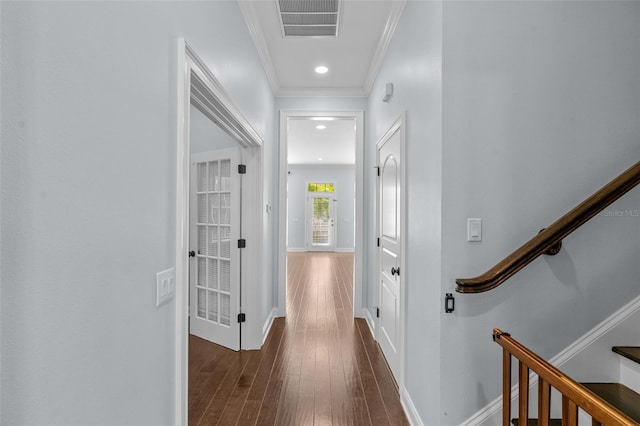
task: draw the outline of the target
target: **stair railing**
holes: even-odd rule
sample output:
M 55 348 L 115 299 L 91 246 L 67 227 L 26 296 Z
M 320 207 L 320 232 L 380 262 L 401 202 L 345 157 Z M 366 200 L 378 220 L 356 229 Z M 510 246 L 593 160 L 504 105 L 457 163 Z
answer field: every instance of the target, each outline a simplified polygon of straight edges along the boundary
M 591 416 L 593 425 L 616 426 L 639 426 L 636 422 L 582 385 L 569 377 L 511 337 L 510 335 L 496 328 L 493 332 L 493 340 L 503 347 L 503 413 L 502 422 L 503 426 L 509 426 L 511 419 L 511 380 L 512 356 L 518 360 L 518 412 L 519 424 L 527 425 L 529 417 L 529 372 L 533 371 L 538 377 L 538 426 L 549 426 L 550 422 L 551 392 L 552 387 L 562 394 L 562 426 L 578 426 L 578 409 L 581 409 Z
M 638 162 L 545 229 L 483 274 L 473 278 L 456 278 L 456 291 L 462 293 L 477 293 L 490 290 L 498 286 L 522 269 L 542 254 L 554 255 L 560 251 L 562 239 L 571 233 L 640 183 L 640 162 Z

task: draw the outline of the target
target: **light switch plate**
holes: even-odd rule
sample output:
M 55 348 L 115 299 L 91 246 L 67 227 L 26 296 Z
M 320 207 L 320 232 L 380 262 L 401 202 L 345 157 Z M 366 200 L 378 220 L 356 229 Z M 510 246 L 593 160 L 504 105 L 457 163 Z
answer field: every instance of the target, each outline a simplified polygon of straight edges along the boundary
M 467 218 L 467 241 L 471 242 L 475 242 L 482 241 L 482 218 Z
M 156 306 L 160 306 L 161 304 L 165 303 L 173 298 L 175 293 L 175 268 L 171 268 L 166 270 L 156 273 Z

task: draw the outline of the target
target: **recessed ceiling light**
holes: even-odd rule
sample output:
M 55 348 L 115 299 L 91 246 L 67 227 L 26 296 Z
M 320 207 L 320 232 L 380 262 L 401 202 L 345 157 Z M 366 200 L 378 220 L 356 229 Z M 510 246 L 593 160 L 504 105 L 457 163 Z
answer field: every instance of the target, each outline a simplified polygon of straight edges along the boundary
M 326 126 L 321 124 L 319 125 L 318 126 L 317 124 L 316 129 L 321 130 L 327 129 L 326 128 Z
M 318 157 L 318 161 L 322 161 L 324 159 L 322 157 Z
M 328 72 L 328 68 L 325 66 L 319 66 L 315 68 L 315 72 L 319 74 L 324 74 Z

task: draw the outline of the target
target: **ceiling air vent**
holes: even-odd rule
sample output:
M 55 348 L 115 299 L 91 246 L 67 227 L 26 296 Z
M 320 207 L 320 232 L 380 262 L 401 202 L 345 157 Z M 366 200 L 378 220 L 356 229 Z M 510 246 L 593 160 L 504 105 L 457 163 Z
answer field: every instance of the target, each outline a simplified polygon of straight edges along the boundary
M 277 0 L 278 8 L 282 26 L 283 35 L 286 37 L 336 37 L 338 33 L 339 12 L 340 0 Z

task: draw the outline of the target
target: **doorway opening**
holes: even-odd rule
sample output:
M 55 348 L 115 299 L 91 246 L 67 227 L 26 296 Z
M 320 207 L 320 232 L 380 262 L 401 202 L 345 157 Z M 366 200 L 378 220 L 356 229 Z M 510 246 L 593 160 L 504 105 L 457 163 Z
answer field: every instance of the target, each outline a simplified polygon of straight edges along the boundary
M 196 260 L 196 250 L 189 250 L 192 245 L 198 246 L 200 242 L 190 236 L 192 222 L 190 218 L 190 196 L 192 171 L 192 132 L 197 129 L 191 125 L 193 106 L 208 120 L 230 137 L 228 145 L 241 152 L 244 165 L 243 189 L 237 197 L 243 207 L 239 220 L 242 225 L 240 238 L 251 239 L 254 243 L 243 249 L 243 256 L 249 259 L 262 259 L 262 217 L 253 213 L 261 209 L 263 198 L 262 183 L 263 141 L 235 105 L 220 83 L 184 39 L 180 37 L 177 48 L 177 153 L 176 176 L 176 233 L 175 354 L 175 424 L 188 424 L 188 385 L 189 283 L 190 263 Z M 196 191 L 198 196 L 204 196 L 208 202 L 200 204 L 205 214 L 196 220 L 196 228 L 210 236 L 217 236 L 203 240 L 207 246 L 205 255 L 201 246 L 198 261 L 205 263 L 206 279 L 199 290 L 206 293 L 204 309 L 201 316 L 207 319 L 214 318 L 214 307 L 216 323 L 230 323 L 237 318 L 240 323 L 242 308 L 261 304 L 251 287 L 243 294 L 237 294 L 238 303 L 219 303 L 229 292 L 218 284 L 214 290 L 208 286 L 221 276 L 220 269 L 230 257 L 213 255 L 213 241 L 218 252 L 227 246 L 232 247 L 231 239 L 220 237 L 227 226 L 218 220 L 209 220 L 214 210 L 219 215 L 226 214 L 226 209 L 220 201 L 228 194 L 218 186 L 231 174 L 210 172 L 218 165 L 217 171 L 226 163 L 226 159 L 208 160 L 194 164 L 207 164 L 206 173 L 199 176 L 206 176 L 207 186 Z M 262 273 L 261 262 L 251 266 L 240 258 L 237 263 L 238 273 L 247 283 L 258 282 Z M 249 347 L 253 345 L 257 335 L 261 335 L 261 325 L 248 322 L 244 325 Z M 220 315 L 220 308 L 229 305 L 229 311 Z M 217 266 L 218 272 L 214 276 L 210 274 Z M 219 203 L 212 208 L 214 199 Z M 197 120 L 195 112 L 193 120 Z
M 286 316 L 286 304 L 287 256 L 289 252 L 302 251 L 336 251 L 353 252 L 353 317 L 365 317 L 362 303 L 363 247 L 363 198 L 364 176 L 363 159 L 364 155 L 363 110 L 280 110 L 279 198 L 278 275 L 278 316 Z M 349 134 L 351 150 L 341 151 L 347 143 L 339 141 L 345 134 Z M 332 130 L 338 132 L 328 139 L 319 139 L 319 133 L 331 134 Z M 313 143 L 291 150 L 302 139 Z M 328 141 L 337 141 L 336 145 L 328 147 Z M 333 192 L 327 191 L 332 187 L 326 185 L 333 185 Z

